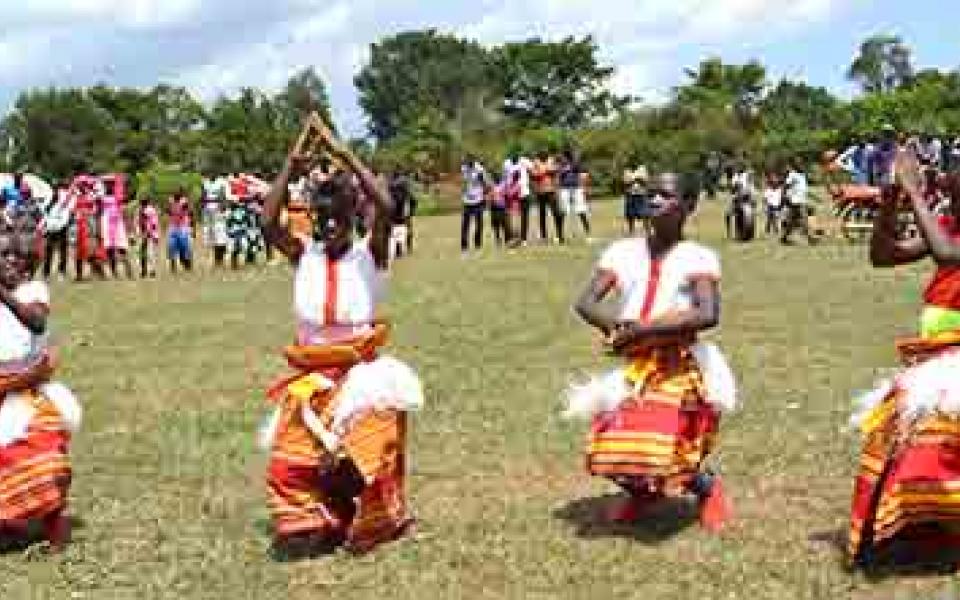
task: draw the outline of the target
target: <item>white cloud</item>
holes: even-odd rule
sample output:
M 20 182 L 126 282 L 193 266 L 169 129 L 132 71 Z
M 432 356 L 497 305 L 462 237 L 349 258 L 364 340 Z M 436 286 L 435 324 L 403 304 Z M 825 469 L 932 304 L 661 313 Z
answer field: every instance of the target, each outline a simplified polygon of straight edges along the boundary
M 293 25 L 290 38 L 291 42 L 297 44 L 307 43 L 311 41 L 325 36 L 336 35 L 344 31 L 350 24 L 350 19 L 352 12 L 349 2 L 341 1 L 326 10 L 311 17 L 300 23 Z
M 725 0 L 721 2 L 708 2 L 704 3 L 687 0 L 680 3 L 686 6 L 684 18 L 686 26 L 680 36 L 692 41 L 708 41 L 721 40 L 748 31 L 763 38 L 769 39 L 773 35 L 802 28 L 829 17 L 834 10 L 842 9 L 846 3 L 829 0 L 791 0 L 787 2 L 771 2 L 767 0 Z
M 53 26 L 75 26 L 93 22 L 100 24 L 106 22 L 125 27 L 144 28 L 168 26 L 185 22 L 199 13 L 202 0 L 15 0 L 4 3 L 4 7 L 0 8 L 0 13 L 6 25 Z
M 0 0 L 0 20 L 6 27 L 0 35 L 0 65 L 6 82 L 0 86 L 0 106 L 9 103 L 19 88 L 46 84 L 81 85 L 101 81 L 121 85 L 149 85 L 161 79 L 182 83 L 207 98 L 245 86 L 279 88 L 294 71 L 313 64 L 329 83 L 333 104 L 344 128 L 358 134 L 362 124 L 352 79 L 367 57 L 368 45 L 382 37 L 406 29 L 434 27 L 491 44 L 533 37 L 551 39 L 592 34 L 600 47 L 602 61 L 619 67 L 610 88 L 652 101 L 662 100 L 677 79 L 683 55 L 697 57 L 699 48 L 742 46 L 741 39 L 760 44 L 787 36 L 829 18 L 860 0 L 611 0 L 541 0 L 527 3 L 503 0 L 445 4 L 412 0 L 395 0 L 389 4 L 370 0 L 57 0 Z
M 342 35 L 350 30 L 353 11 L 348 0 L 342 0 L 298 22 L 284 24 L 265 34 L 265 40 L 239 50 L 232 47 L 211 56 L 205 64 L 191 66 L 176 77 L 175 82 L 190 88 L 207 100 L 222 94 L 227 94 L 243 86 L 257 86 L 268 90 L 280 88 L 297 71 L 307 66 L 316 66 L 328 83 L 342 83 L 341 74 L 352 74 L 360 65 L 354 62 L 359 54 L 354 46 Z

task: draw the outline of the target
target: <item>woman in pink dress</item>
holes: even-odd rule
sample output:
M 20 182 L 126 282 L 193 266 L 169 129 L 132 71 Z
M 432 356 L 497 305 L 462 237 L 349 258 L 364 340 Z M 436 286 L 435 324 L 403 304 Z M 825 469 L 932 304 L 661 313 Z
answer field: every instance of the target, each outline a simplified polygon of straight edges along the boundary
M 128 238 L 122 201 L 114 195 L 104 195 L 101 199 L 100 230 L 102 237 L 102 242 L 105 249 L 112 276 L 117 279 L 118 275 L 117 265 L 118 260 L 123 263 L 126 277 L 132 279 L 132 266 L 128 256 Z

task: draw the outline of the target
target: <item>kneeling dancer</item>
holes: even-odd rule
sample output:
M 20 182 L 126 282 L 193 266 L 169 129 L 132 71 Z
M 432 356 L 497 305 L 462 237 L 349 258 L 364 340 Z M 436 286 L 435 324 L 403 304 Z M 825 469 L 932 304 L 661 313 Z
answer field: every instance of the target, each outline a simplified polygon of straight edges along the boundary
M 47 343 L 47 321 L 49 313 L 49 291 L 44 283 L 31 280 L 39 261 L 33 231 L 0 231 L 0 537 L 25 537 L 30 520 L 41 521 L 44 534 L 53 551 L 60 551 L 69 538 L 69 523 L 66 512 L 71 473 L 68 449 L 71 436 L 80 426 L 80 408 L 73 394 L 62 384 L 50 380 L 54 370 L 54 361 Z
M 713 448 L 722 412 L 735 408 L 736 385 L 724 357 L 715 346 L 696 341 L 698 333 L 718 325 L 720 264 L 715 252 L 695 243 L 683 240 L 683 225 L 696 200 L 692 193 L 679 197 L 676 175 L 666 174 L 659 176 L 650 204 L 651 236 L 630 238 L 614 243 L 604 252 L 592 280 L 576 303 L 577 314 L 603 334 L 608 348 L 627 359 L 627 366 L 569 390 L 566 417 L 592 417 L 586 460 L 589 473 L 610 478 L 628 493 L 628 498 L 608 515 L 613 521 L 635 521 L 647 506 L 663 498 L 693 493 L 699 500 L 701 525 L 712 531 L 720 531 L 730 513 L 719 476 L 708 471 L 703 463 Z M 601 302 L 614 291 L 619 298 L 614 315 Z
M 359 553 L 407 534 L 413 522 L 404 494 L 406 413 L 422 405 L 422 387 L 414 371 L 396 359 L 376 355 L 387 339 L 387 326 L 375 316 L 388 259 L 390 199 L 367 168 L 314 116 L 294 147 L 267 200 L 264 211 L 266 231 L 272 243 L 296 264 L 294 303 L 299 326 L 296 344 L 287 348 L 285 357 L 297 373 L 272 388 L 270 396 L 278 405 L 261 438 L 272 454 L 267 478 L 277 549 L 307 548 L 328 550 L 341 545 Z M 335 176 L 333 200 L 325 214 L 318 214 L 317 240 L 292 234 L 279 218 L 290 178 L 309 165 L 307 139 L 316 134 L 326 150 L 350 169 Z M 356 206 L 361 192 L 375 201 L 377 210 L 371 234 L 362 240 L 354 240 Z M 355 188 L 354 175 L 361 189 Z
M 859 471 L 855 482 L 849 536 L 849 555 L 862 567 L 893 548 L 895 540 L 907 543 L 913 557 L 923 552 L 960 551 L 960 176 L 950 175 L 944 190 L 949 198 L 948 215 L 935 216 L 923 195 L 920 175 L 915 160 L 903 154 L 896 162 L 900 186 L 885 188 L 871 243 L 871 261 L 875 267 L 891 267 L 931 258 L 936 266 L 936 273 L 924 292 L 919 337 L 896 342 L 905 367 L 862 398 L 860 409 L 853 419 L 863 438 Z M 898 236 L 898 205 L 906 199 L 922 235 L 904 240 Z

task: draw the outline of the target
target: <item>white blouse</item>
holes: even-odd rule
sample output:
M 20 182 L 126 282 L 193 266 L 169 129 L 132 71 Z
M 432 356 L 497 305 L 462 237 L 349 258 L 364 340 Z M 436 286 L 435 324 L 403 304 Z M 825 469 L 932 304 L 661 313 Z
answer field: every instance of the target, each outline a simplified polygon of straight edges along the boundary
M 614 242 L 601 257 L 597 268 L 615 274 L 619 296 L 619 317 L 623 320 L 653 321 L 670 313 L 691 309 L 693 296 L 692 281 L 696 278 L 708 277 L 720 281 L 720 262 L 715 252 L 694 242 L 681 242 L 658 260 L 651 260 L 648 243 L 645 238 L 631 238 Z
M 24 324 L 19 321 L 10 308 L 0 303 L 0 370 L 15 370 L 18 366 L 29 362 L 45 350 L 48 342 L 46 333 L 38 335 L 31 332 Z M 42 281 L 30 281 L 17 287 L 13 294 L 17 301 L 26 304 L 40 304 L 49 305 L 49 289 Z
M 341 341 L 369 329 L 376 315 L 376 308 L 383 295 L 384 287 L 384 273 L 377 269 L 373 256 L 366 241 L 356 242 L 339 260 L 331 261 L 326 254 L 322 243 L 310 241 L 307 245 L 300 259 L 295 278 L 294 289 L 294 307 L 298 325 L 298 343 L 312 345 Z

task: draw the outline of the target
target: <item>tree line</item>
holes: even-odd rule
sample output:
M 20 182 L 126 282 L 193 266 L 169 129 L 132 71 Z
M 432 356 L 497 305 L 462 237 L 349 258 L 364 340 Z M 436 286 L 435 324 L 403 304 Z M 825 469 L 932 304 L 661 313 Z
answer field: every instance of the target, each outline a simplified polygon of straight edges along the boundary
M 403 32 L 376 42 L 355 81 L 370 136 L 353 143 L 383 168 L 405 167 L 426 174 L 453 173 L 468 152 L 496 165 L 506 152 L 556 151 L 567 145 L 575 146 L 603 186 L 627 163 L 641 161 L 655 168 L 694 169 L 708 151 L 719 151 L 772 169 L 794 155 L 814 162 L 822 151 L 875 133 L 884 122 L 909 131 L 947 136 L 960 133 L 960 72 L 915 68 L 909 46 L 897 36 L 877 35 L 864 41 L 846 74 L 863 92 L 848 102 L 824 88 L 786 79 L 771 81 L 761 61 L 733 65 L 711 57 L 686 70 L 666 103 L 653 105 L 640 98 L 612 94 L 609 83 L 616 70 L 600 61 L 598 44 L 589 36 L 552 41 L 536 39 L 490 46 L 433 30 Z M 147 173 L 157 171 L 217 173 L 247 171 L 267 175 L 278 168 L 306 113 L 315 109 L 330 118 L 326 84 L 312 67 L 295 74 L 281 91 L 270 92 L 249 87 L 204 106 L 184 88 L 162 84 L 148 90 L 105 86 L 25 90 L 0 125 L 0 169 L 27 168 L 57 179 L 78 172 Z

